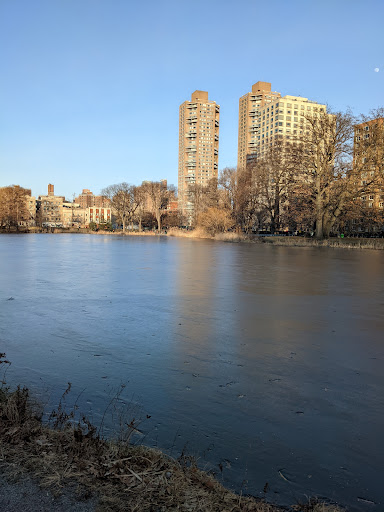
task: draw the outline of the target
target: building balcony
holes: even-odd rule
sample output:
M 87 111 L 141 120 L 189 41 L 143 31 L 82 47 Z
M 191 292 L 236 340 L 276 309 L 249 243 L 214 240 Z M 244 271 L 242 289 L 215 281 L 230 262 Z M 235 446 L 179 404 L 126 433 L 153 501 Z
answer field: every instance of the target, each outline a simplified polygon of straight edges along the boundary
M 214 135 L 216 136 L 214 137 L 215 141 L 219 141 L 219 136 L 218 135 Z
M 214 155 L 218 155 L 218 149 L 215 148 L 214 151 Z
M 219 121 L 215 120 L 215 127 L 219 127 Z
M 197 104 L 195 103 L 188 103 L 187 106 L 188 109 L 193 109 L 197 108 Z

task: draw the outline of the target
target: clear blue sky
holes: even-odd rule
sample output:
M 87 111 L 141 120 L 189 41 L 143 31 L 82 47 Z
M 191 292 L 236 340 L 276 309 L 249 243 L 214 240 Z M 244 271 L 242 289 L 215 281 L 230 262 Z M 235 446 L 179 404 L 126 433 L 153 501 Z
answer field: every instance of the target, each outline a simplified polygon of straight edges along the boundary
M 351 107 L 356 114 L 384 105 L 384 0 L 277 0 L 270 2 L 255 0 L 150 0 L 145 2 L 124 0 L 0 0 L 0 186 L 16 184 L 32 189 L 34 195 L 45 194 L 49 181 L 55 185 L 55 193 L 70 198 L 87 187 L 97 194 L 104 186 L 125 181 L 137 185 L 143 180 L 165 179 L 177 185 L 178 137 L 178 107 L 195 89 L 208 90 L 210 98 L 221 104 L 219 167 L 235 166 L 237 159 L 238 100 L 258 80 L 271 82 L 273 90 L 328 103 L 335 111 Z

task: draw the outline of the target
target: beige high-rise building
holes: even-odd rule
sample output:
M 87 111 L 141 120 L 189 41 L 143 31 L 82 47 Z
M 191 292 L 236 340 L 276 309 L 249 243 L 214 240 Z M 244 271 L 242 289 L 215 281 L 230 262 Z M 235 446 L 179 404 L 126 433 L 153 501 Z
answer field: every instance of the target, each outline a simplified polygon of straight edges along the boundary
M 302 97 L 288 95 L 278 98 L 270 104 L 265 105 L 260 108 L 260 117 L 259 130 L 255 139 L 255 152 L 257 156 L 263 156 L 268 147 L 271 147 L 277 140 L 282 141 L 297 141 L 305 132 L 309 124 L 309 120 L 322 112 L 326 112 L 326 105 L 315 102 Z M 252 159 L 252 155 L 248 155 L 248 161 Z
M 193 206 L 188 199 L 188 188 L 190 184 L 207 185 L 210 179 L 218 177 L 219 122 L 220 107 L 213 101 L 208 99 L 208 92 L 196 90 L 191 97 L 191 101 L 186 101 L 180 105 L 179 114 L 179 145 L 178 190 L 179 209 L 188 216 L 192 213 Z
M 305 131 L 308 122 L 308 118 L 312 117 L 318 113 L 326 111 L 326 106 L 303 97 L 288 95 L 281 97 L 280 93 L 271 91 L 271 84 L 266 82 L 258 82 L 252 86 L 252 93 L 248 93 L 239 99 L 239 133 L 238 156 L 238 168 L 245 168 L 247 164 L 264 155 L 268 147 L 272 146 L 277 140 L 282 141 L 298 140 Z
M 260 132 L 261 120 L 261 108 L 280 97 L 280 92 L 271 92 L 271 83 L 259 81 L 252 86 L 252 91 L 242 96 L 239 101 L 239 118 L 238 141 L 238 161 L 237 163 L 238 169 L 245 168 L 248 155 L 252 155 L 257 156 L 257 138 Z

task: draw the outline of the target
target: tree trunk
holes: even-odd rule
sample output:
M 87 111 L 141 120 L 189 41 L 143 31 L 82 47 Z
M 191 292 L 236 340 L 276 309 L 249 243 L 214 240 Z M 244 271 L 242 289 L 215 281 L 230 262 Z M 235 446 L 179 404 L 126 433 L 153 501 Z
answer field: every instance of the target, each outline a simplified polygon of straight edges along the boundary
M 271 221 L 270 228 L 271 234 L 274 234 L 275 232 L 275 227 L 276 227 L 275 223 L 275 219 L 274 212 L 271 212 Z
M 316 213 L 316 231 L 315 235 L 316 239 L 320 240 L 324 238 L 323 221 L 324 211 L 324 207 L 322 195 L 320 178 L 318 175 L 316 178 L 316 185 L 315 189 L 316 193 L 315 205 Z
M 323 218 L 321 212 L 317 212 L 316 221 L 316 231 L 315 235 L 316 239 L 321 240 L 324 238 L 323 223 Z

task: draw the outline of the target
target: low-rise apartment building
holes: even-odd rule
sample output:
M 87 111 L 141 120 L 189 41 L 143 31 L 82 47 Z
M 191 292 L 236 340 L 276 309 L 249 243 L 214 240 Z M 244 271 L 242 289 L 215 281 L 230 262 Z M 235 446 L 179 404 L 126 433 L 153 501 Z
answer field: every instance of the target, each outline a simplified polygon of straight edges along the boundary
M 49 183 L 48 188 L 48 195 L 44 196 L 39 196 L 37 203 L 37 211 L 38 223 L 43 227 L 63 227 L 63 204 L 65 200 L 65 196 L 54 196 L 54 185 Z

